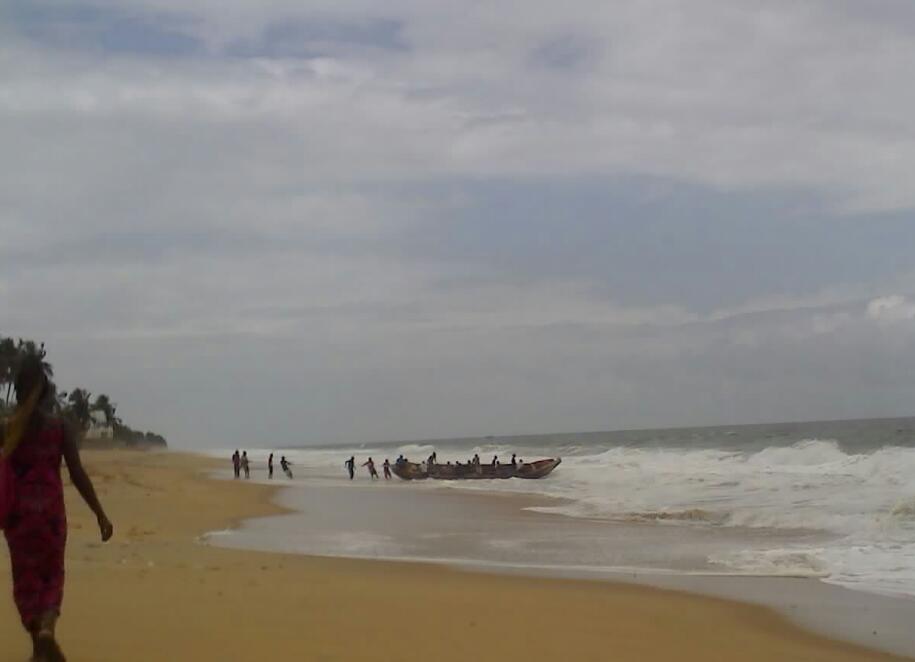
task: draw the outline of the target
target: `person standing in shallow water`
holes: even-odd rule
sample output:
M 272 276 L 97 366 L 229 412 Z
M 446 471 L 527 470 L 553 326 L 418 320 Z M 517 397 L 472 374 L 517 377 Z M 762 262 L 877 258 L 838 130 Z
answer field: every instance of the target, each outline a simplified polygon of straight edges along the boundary
M 234 473 L 234 478 L 240 478 L 241 458 L 238 450 L 236 449 L 232 456 L 233 469 Z
M 383 464 L 383 471 L 385 480 L 390 480 L 392 476 L 391 471 L 391 466 L 389 461 L 386 457 Z
M 344 464 L 348 472 L 349 478 L 351 480 L 353 480 L 355 475 L 355 460 L 353 455 L 347 460 L 346 460 Z
M 271 479 L 273 478 L 274 469 L 273 460 L 274 455 L 271 451 L 268 458 L 268 478 Z
M 67 525 L 60 469 L 62 458 L 66 463 L 72 483 L 96 516 L 102 541 L 107 542 L 113 534 L 113 528 L 98 499 L 92 483 L 82 465 L 74 434 L 64 422 L 51 414 L 51 386 L 39 357 L 29 357 L 23 361 L 14 382 L 18 405 L 9 423 L 0 427 L 0 439 L 4 457 L 8 458 L 14 479 L 15 500 L 5 524 L 4 534 L 9 548 L 15 602 L 23 625 L 30 635 L 33 643 L 33 660 L 37 662 L 59 662 L 65 659 L 54 637 L 62 601 L 64 584 L 64 556 L 67 533 Z
M 379 477 L 373 460 L 370 456 L 367 461 L 361 466 L 367 467 L 372 480 L 377 480 Z
M 241 459 L 241 465 L 245 475 L 245 479 L 250 479 L 250 466 L 246 451 L 243 451 Z

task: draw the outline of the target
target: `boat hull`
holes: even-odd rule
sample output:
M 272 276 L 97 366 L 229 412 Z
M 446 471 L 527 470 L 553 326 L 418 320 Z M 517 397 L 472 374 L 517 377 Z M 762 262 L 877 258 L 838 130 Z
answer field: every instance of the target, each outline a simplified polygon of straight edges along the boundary
M 393 473 L 403 480 L 423 480 L 427 479 L 442 480 L 486 480 L 515 478 L 530 479 L 538 479 L 546 477 L 561 463 L 561 458 L 550 458 L 517 466 L 507 465 L 482 465 L 478 467 L 472 467 L 468 465 L 435 465 L 430 472 L 421 464 L 410 462 L 403 462 L 395 464 L 392 468 Z

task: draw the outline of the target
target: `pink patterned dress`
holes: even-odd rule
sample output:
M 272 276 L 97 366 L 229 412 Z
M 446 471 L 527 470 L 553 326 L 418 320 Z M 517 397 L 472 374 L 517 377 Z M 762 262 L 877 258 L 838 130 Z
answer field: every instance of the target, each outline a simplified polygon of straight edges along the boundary
M 60 470 L 64 440 L 64 429 L 60 422 L 47 422 L 40 430 L 27 433 L 9 459 L 14 476 L 16 496 L 5 531 L 11 559 L 14 599 L 23 623 L 28 630 L 33 626 L 37 618 L 50 611 L 59 612 L 62 601 L 64 580 L 64 556 L 67 532 L 67 526 Z

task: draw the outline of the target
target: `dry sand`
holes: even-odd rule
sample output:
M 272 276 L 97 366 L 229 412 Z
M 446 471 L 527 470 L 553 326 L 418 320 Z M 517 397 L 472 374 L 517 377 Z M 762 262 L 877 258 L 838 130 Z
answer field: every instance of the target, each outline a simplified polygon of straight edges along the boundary
M 277 512 L 271 487 L 202 478 L 211 461 L 181 453 L 85 452 L 83 456 L 116 529 L 113 541 L 100 545 L 94 521 L 71 487 L 67 488 L 70 529 L 67 588 L 59 636 L 71 662 L 220 660 L 226 662 L 254 660 L 459 660 L 682 661 L 887 660 L 900 659 L 806 633 L 766 608 L 644 587 L 595 582 L 474 574 L 435 566 L 294 556 L 213 548 L 196 542 L 201 533 L 228 527 L 242 519 Z M 28 659 L 29 641 L 19 625 L 11 597 L 0 599 L 0 661 Z M 4 572 L 0 592 L 10 595 L 9 574 Z

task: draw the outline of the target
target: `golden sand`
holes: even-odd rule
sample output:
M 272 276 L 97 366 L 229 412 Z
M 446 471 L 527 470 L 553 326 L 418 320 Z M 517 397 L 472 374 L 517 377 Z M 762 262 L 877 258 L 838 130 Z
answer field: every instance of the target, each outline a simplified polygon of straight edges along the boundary
M 766 661 L 805 660 L 829 662 L 900 659 L 806 633 L 768 609 L 699 596 L 621 584 L 478 574 L 424 565 L 318 558 L 218 549 L 196 542 L 201 533 L 225 528 L 242 519 L 280 511 L 270 502 L 274 487 L 201 478 L 210 460 L 182 454 L 97 451 L 84 453 L 84 460 L 116 529 L 114 540 L 100 545 L 94 519 L 69 486 L 67 492 L 70 532 L 67 587 L 58 637 L 71 662 L 216 660 L 227 662 L 263 660 L 356 661 L 548 660 L 563 661 Z M 29 642 L 20 625 L 10 596 L 0 599 L 0 661 L 28 659 Z M 8 571 L 0 582 L 0 594 L 11 595 Z

